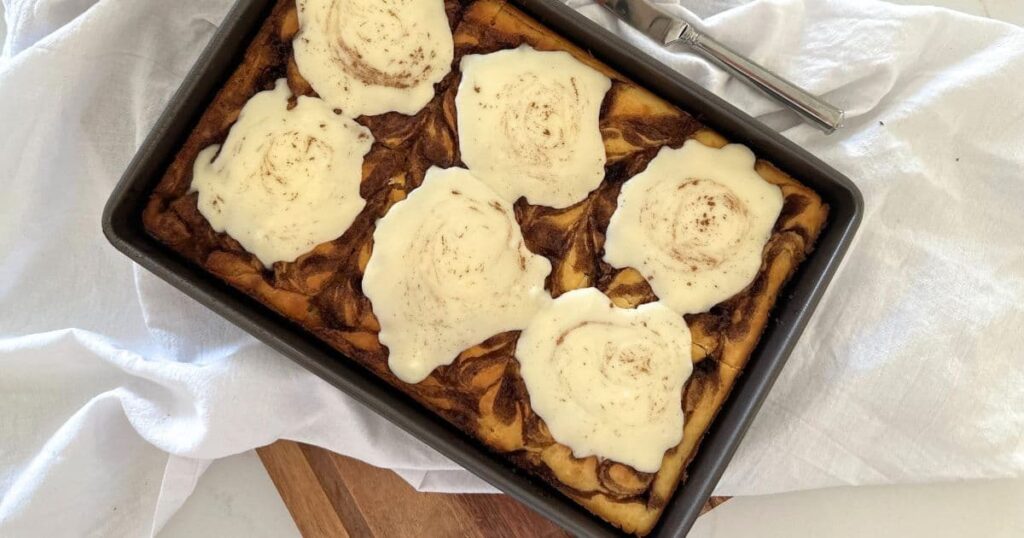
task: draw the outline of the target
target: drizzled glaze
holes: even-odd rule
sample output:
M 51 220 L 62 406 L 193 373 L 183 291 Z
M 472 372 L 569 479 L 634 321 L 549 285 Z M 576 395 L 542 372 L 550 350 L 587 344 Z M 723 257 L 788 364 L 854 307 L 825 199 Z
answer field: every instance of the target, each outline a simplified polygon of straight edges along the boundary
M 362 281 L 362 289 L 371 302 L 381 328 L 378 339 L 389 348 L 388 366 L 398 378 L 409 383 L 419 383 L 438 366 L 451 363 L 460 352 L 498 333 L 522 328 L 550 298 L 544 288 L 544 280 L 552 268 L 547 260 L 528 251 L 510 205 L 465 170 L 431 168 L 427 173 L 422 185 L 395 206 L 378 222 L 374 237 L 374 247 Z
M 599 114 L 603 98 L 612 85 L 608 78 L 563 52 L 539 52 L 526 45 L 515 49 L 464 57 L 461 62 L 462 76 L 456 102 L 462 159 L 473 173 L 511 203 L 524 195 L 530 204 L 561 208 L 579 202 L 603 180 L 606 156 L 599 126 Z
M 273 90 L 258 93 L 246 103 L 223 145 L 213 145 L 202 151 L 195 161 L 191 189 L 198 192 L 198 209 L 216 231 L 228 233 L 267 267 L 278 261 L 290 262 L 319 244 L 337 238 L 346 231 L 366 203 L 359 193 L 363 157 L 374 143 L 370 131 L 351 120 L 338 116 L 322 100 L 299 96 L 293 109 L 287 110 L 291 95 L 285 80 L 280 79 Z
M 616 308 L 609 298 L 594 288 L 584 288 L 563 294 L 537 315 L 522 333 L 516 349 L 521 374 L 528 390 L 532 408 L 545 422 L 555 440 L 571 448 L 576 459 L 595 455 L 629 465 L 640 472 L 655 472 L 660 468 L 665 451 L 679 443 L 683 432 L 683 414 L 680 402 L 683 386 L 692 371 L 690 332 L 682 318 L 660 303 L 645 304 L 635 309 Z
M 765 181 L 754 169 L 755 157 L 746 147 L 734 143 L 717 150 L 692 140 L 679 149 L 663 148 L 645 170 L 625 183 L 619 195 L 617 208 L 608 225 L 604 260 L 615 267 L 634 267 L 645 277 L 660 300 L 680 314 L 703 312 L 738 293 L 751 283 L 761 266 L 763 249 L 782 208 L 784 198 L 779 188 Z
M 449 73 L 454 54 L 451 30 L 442 0 L 297 0 L 300 30 L 293 42 L 295 60 L 301 74 L 321 97 L 349 117 L 396 112 L 412 115 L 422 109 L 434 95 L 433 85 L 441 80 Z

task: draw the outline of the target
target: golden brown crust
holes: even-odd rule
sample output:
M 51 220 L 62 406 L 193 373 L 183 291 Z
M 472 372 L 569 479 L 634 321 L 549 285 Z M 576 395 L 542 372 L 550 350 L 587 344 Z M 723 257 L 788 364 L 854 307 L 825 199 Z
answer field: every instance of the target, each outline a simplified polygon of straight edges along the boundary
M 196 195 L 188 193 L 194 159 L 202 148 L 222 142 L 244 103 L 258 91 L 270 89 L 277 78 L 286 77 L 295 95 L 315 95 L 296 69 L 289 44 L 298 29 L 293 0 L 280 0 L 238 67 L 213 101 L 153 193 L 142 218 L 148 232 L 190 260 L 292 320 L 432 410 L 626 532 L 645 534 L 654 526 L 710 424 L 757 343 L 782 286 L 811 249 L 827 217 L 827 207 L 815 193 L 763 160 L 756 163 L 759 174 L 784 190 L 785 206 L 765 251 L 761 272 L 746 290 L 705 314 L 685 316 L 693 334 L 694 372 L 681 398 L 686 419 L 682 443 L 668 452 L 658 473 L 642 473 L 613 462 L 573 458 L 569 449 L 553 441 L 542 420 L 533 413 L 514 355 L 518 332 L 501 333 L 468 350 L 417 385 L 402 384 L 387 368 L 387 351 L 376 338 L 379 327 L 369 302 L 361 290 L 361 276 L 372 249 L 374 222 L 419 184 L 429 166 L 459 166 L 454 100 L 459 78 L 457 70 L 438 85 L 436 98 L 414 117 L 391 114 L 358 119 L 372 131 L 377 141 L 365 160 L 361 191 L 367 206 L 344 236 L 320 246 L 292 263 L 278 263 L 269 271 L 228 236 L 214 232 L 196 208 Z M 565 50 L 614 79 L 602 108 L 601 127 L 609 160 L 606 181 L 582 203 L 560 210 L 517 203 L 515 211 L 529 248 L 553 262 L 548 287 L 554 295 L 585 286 L 597 286 L 621 306 L 630 307 L 657 299 L 645 281 L 634 269 L 616 270 L 601 261 L 604 235 L 622 183 L 646 167 L 661 146 L 679 147 L 690 137 L 717 148 L 727 142 L 688 115 L 636 85 L 501 0 L 445 1 L 456 43 L 455 66 L 465 54 L 490 52 L 527 43 L 540 50 Z

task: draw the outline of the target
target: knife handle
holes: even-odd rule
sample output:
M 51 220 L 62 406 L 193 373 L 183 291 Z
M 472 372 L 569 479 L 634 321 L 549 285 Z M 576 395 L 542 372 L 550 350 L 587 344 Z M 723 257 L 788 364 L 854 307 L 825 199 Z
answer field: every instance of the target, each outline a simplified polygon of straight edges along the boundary
M 703 56 L 795 111 L 828 134 L 842 126 L 844 119 L 844 111 L 828 103 L 786 80 L 710 37 L 695 31 L 685 33 L 681 40 Z

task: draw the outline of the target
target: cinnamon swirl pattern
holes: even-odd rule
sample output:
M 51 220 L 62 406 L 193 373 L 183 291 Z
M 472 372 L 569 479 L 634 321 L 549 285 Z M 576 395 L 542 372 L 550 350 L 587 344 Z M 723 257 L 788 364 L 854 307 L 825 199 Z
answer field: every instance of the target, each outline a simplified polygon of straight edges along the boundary
M 419 383 L 437 367 L 451 363 L 460 352 L 498 333 L 524 328 L 537 310 L 551 300 L 543 285 L 551 269 L 549 261 L 528 251 L 510 205 L 464 169 L 429 169 L 421 186 L 392 208 L 376 225 L 373 249 L 361 285 L 380 323 L 379 341 L 389 349 L 388 365 L 396 377 L 408 383 Z
M 456 98 L 462 77 L 452 73 L 435 86 L 435 98 L 416 116 L 393 114 L 359 118 L 377 140 L 363 159 L 360 193 L 367 203 L 345 233 L 289 263 L 276 263 L 270 271 L 231 236 L 216 232 L 197 207 L 199 193 L 189 191 L 198 152 L 213 144 L 223 144 L 246 101 L 285 74 L 295 95 L 313 95 L 295 64 L 292 45 L 299 30 L 297 0 L 277 0 L 272 13 L 247 49 L 244 59 L 217 93 L 152 192 L 142 217 L 148 234 L 212 277 L 253 298 L 339 352 L 339 358 L 363 366 L 390 386 L 502 456 L 523 473 L 551 485 L 590 512 L 628 533 L 647 535 L 668 506 L 702 440 L 751 356 L 787 279 L 811 251 L 827 219 L 828 207 L 817 194 L 763 159 L 756 162 L 757 173 L 782 190 L 786 201 L 764 250 L 761 268 L 751 285 L 706 313 L 684 316 L 690 328 L 693 369 L 680 398 L 684 415 L 682 441 L 665 452 L 657 473 L 643 472 L 609 457 L 575 458 L 572 449 L 558 442 L 530 402 L 539 399 L 527 389 L 516 354 L 521 332 L 514 330 L 487 335 L 460 352 L 451 365 L 438 367 L 424 380 L 413 385 L 397 379 L 388 368 L 389 349 L 378 340 L 384 312 L 365 295 L 363 276 L 375 248 L 378 256 L 387 248 L 373 243 L 376 224 L 422 186 L 425 172 L 431 167 L 461 166 Z M 525 43 L 539 50 L 562 50 L 614 80 L 601 105 L 601 125 L 607 159 L 605 180 L 584 201 L 566 209 L 516 203 L 514 210 L 527 248 L 551 261 L 552 270 L 543 283 L 554 297 L 579 288 L 596 287 L 623 309 L 659 300 L 639 270 L 616 268 L 603 261 L 606 233 L 623 185 L 647 167 L 662 146 L 681 147 L 690 137 L 715 148 L 729 142 L 694 118 L 606 67 L 505 0 L 444 0 L 459 57 L 516 48 Z M 407 259 L 392 263 L 398 276 L 408 280 Z M 428 340 L 433 336 L 430 313 L 422 318 Z M 403 279 L 368 287 L 405 286 Z M 461 281 L 451 278 L 448 288 L 457 289 Z M 407 226 L 406 234 L 415 234 L 419 226 Z M 395 325 L 385 320 L 385 336 Z M 457 206 L 447 213 L 468 212 Z
M 601 104 L 612 83 L 607 77 L 580 62 L 565 52 L 541 52 L 524 45 L 516 49 L 504 50 L 484 55 L 468 55 L 461 60 L 462 78 L 456 99 L 457 119 L 462 159 L 470 170 L 510 203 L 524 195 L 530 204 L 562 208 L 579 202 L 600 185 L 605 173 L 606 154 L 599 126 Z
M 422 109 L 434 95 L 434 85 L 449 73 L 454 54 L 454 46 L 443 0 L 297 0 L 299 31 L 293 42 L 294 57 L 299 71 L 320 97 L 350 117 L 396 112 L 411 115 Z
M 279 79 L 273 90 L 258 93 L 246 103 L 223 144 L 211 146 L 199 153 L 194 165 L 191 189 L 198 192 L 198 209 L 215 231 L 227 233 L 268 267 L 279 261 L 290 262 L 322 243 L 340 237 L 366 204 L 359 192 L 363 159 L 374 141 L 370 131 L 349 119 L 337 116 L 323 100 L 300 96 L 292 110 L 288 109 L 291 93 L 284 79 Z
M 572 449 L 574 457 L 583 458 L 594 455 L 628 465 L 641 472 L 656 472 L 661 466 L 665 451 L 679 443 L 683 433 L 682 388 L 692 371 L 690 331 L 681 317 L 660 303 L 649 303 L 632 310 L 615 307 L 609 298 L 593 287 L 565 292 L 534 318 L 520 336 L 515 355 L 529 393 L 531 407 L 545 422 L 554 439 Z
M 680 314 L 701 313 L 737 294 L 752 282 L 762 265 L 762 252 L 783 207 L 783 196 L 780 188 L 767 182 L 755 171 L 755 156 L 746 146 L 732 144 L 717 150 L 692 139 L 679 149 L 663 148 L 645 170 L 624 183 L 618 198 L 618 204 L 607 229 L 604 260 L 615 267 L 634 267 L 644 276 L 659 299 Z

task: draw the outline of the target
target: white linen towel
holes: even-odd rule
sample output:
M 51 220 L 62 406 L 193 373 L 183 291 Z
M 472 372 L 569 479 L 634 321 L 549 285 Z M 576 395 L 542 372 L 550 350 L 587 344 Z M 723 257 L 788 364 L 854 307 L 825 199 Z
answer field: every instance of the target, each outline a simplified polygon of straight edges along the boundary
M 787 112 L 695 57 L 662 51 L 588 2 L 572 1 L 581 11 L 774 127 L 852 178 L 864 192 L 868 208 L 858 238 L 717 491 L 736 496 L 847 484 L 874 484 L 1024 476 L 1024 30 L 1008 25 L 931 8 L 905 8 L 870 0 L 694 0 L 685 2 L 717 38 L 848 110 L 847 127 L 829 138 L 796 121 Z M 187 497 L 209 461 L 286 438 L 320 445 L 399 472 L 419 489 L 441 491 L 492 491 L 487 485 L 138 267 L 107 245 L 98 225 L 102 206 L 122 171 L 232 2 L 224 0 L 4 0 L 8 30 L 0 65 L 0 536 L 138 536 L 157 532 Z

